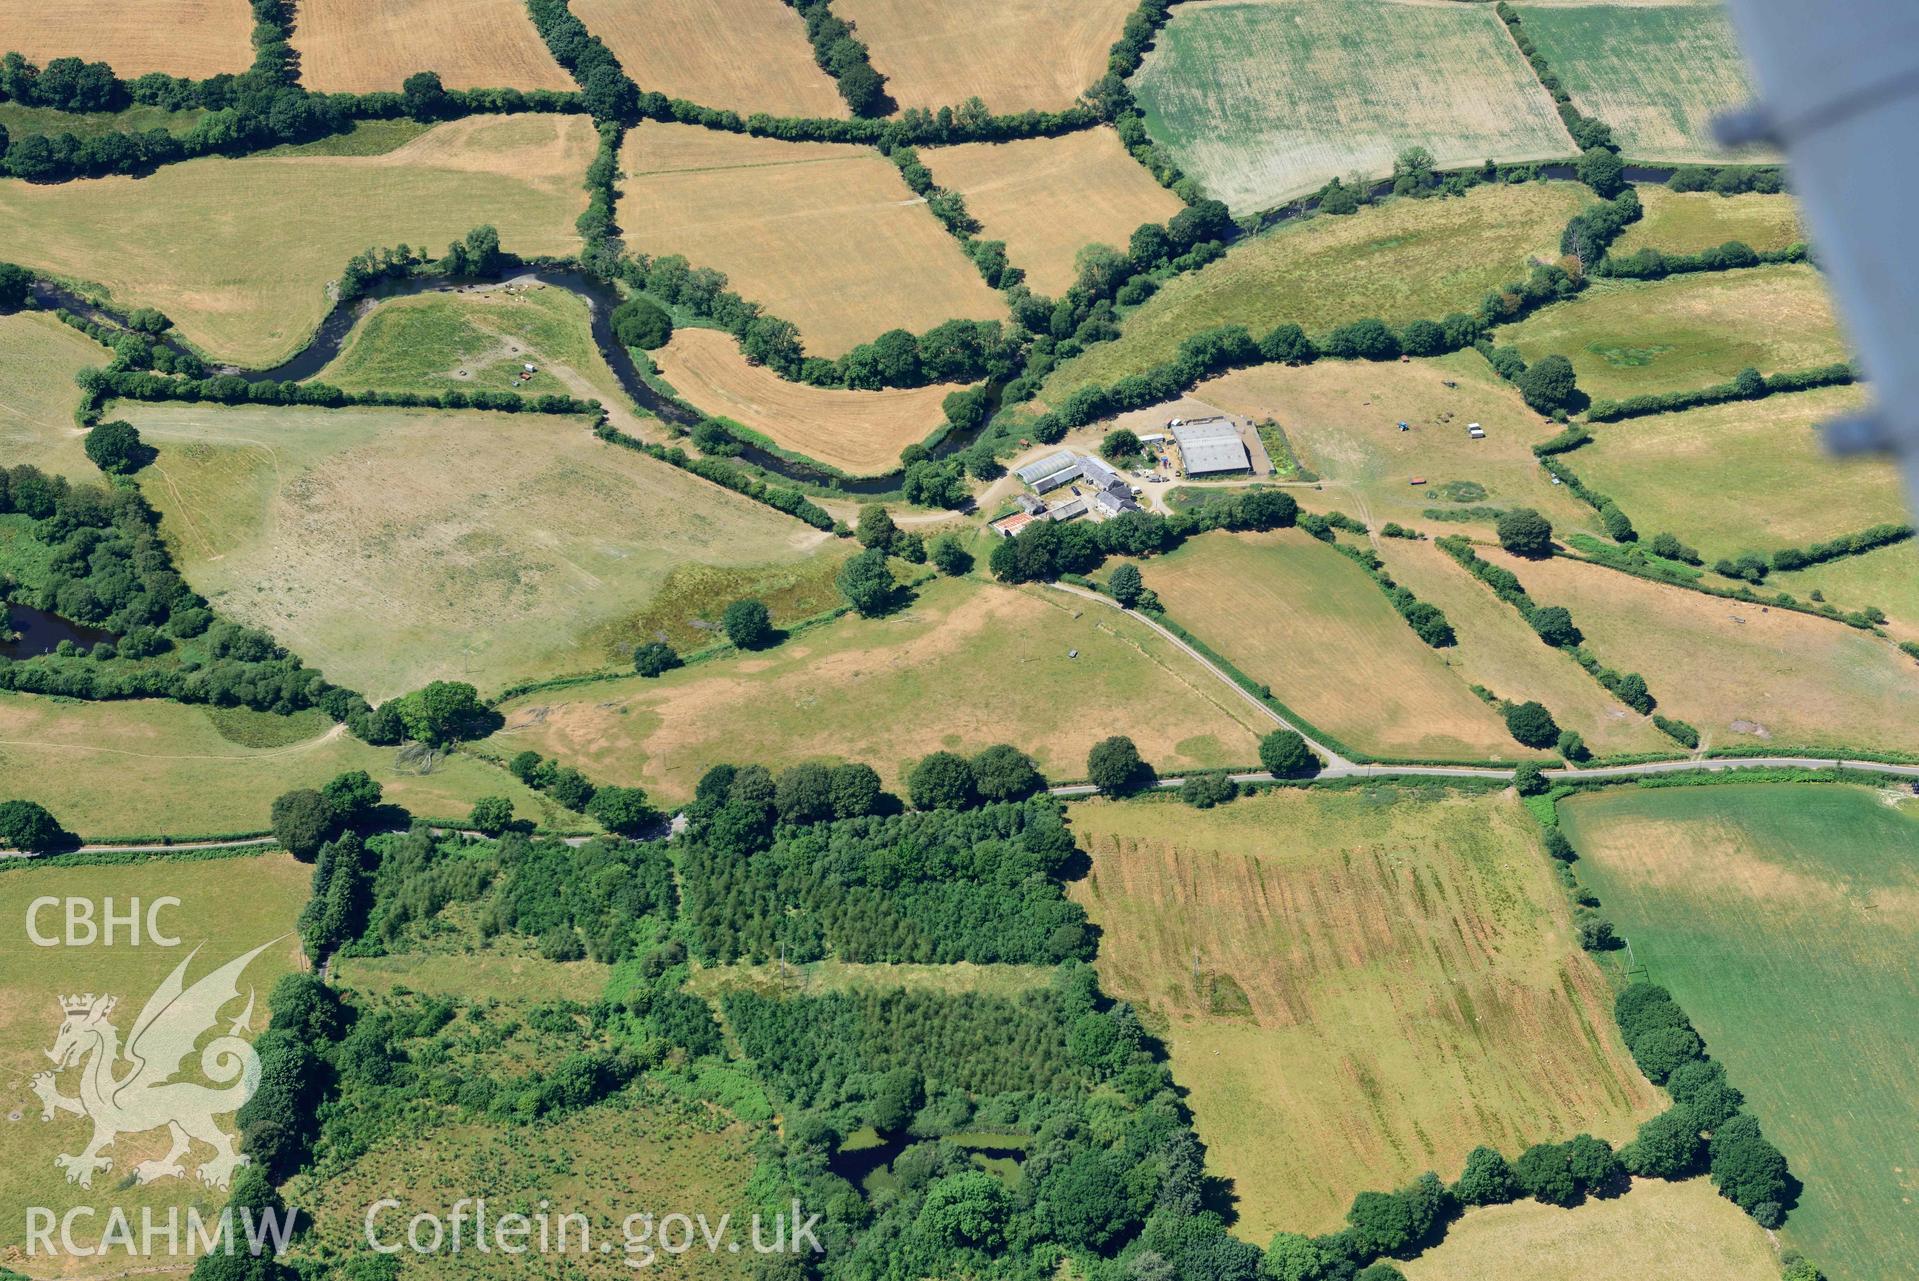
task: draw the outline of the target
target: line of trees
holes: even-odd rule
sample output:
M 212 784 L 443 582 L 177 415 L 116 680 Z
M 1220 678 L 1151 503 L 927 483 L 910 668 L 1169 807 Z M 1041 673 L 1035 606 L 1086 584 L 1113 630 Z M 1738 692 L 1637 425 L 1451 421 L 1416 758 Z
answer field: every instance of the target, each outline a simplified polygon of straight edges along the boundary
M 1741 370 L 1731 381 L 1688 391 L 1646 394 L 1620 399 L 1595 399 L 1585 413 L 1590 422 L 1605 422 L 1682 410 L 1700 406 L 1762 398 L 1769 395 L 1853 383 L 1859 375 L 1850 363 L 1841 362 L 1806 370 L 1764 376 L 1752 368 Z
M 987 564 L 997 580 L 1010 583 L 1050 581 L 1066 574 L 1086 574 L 1097 568 L 1108 555 L 1149 556 L 1168 552 L 1193 535 L 1215 529 L 1242 530 L 1269 530 L 1301 523 L 1296 501 L 1279 489 L 1250 488 L 1224 499 L 1168 516 L 1141 511 L 1125 512 L 1101 523 L 1034 521 L 1013 538 L 996 542 Z
M 1670 275 L 1741 269 L 1762 265 L 1802 262 L 1808 259 L 1810 251 L 1807 243 L 1799 242 L 1780 250 L 1756 251 L 1742 241 L 1732 240 L 1717 246 L 1687 254 L 1675 254 L 1648 247 L 1623 256 L 1607 256 L 1592 269 L 1596 276 L 1646 280 L 1662 279 Z
M 885 78 L 872 68 L 868 47 L 858 38 L 854 25 L 832 13 L 826 0 L 788 0 L 803 20 L 816 62 L 835 82 L 838 91 L 855 117 L 879 117 L 890 113 L 898 107 L 885 92 Z

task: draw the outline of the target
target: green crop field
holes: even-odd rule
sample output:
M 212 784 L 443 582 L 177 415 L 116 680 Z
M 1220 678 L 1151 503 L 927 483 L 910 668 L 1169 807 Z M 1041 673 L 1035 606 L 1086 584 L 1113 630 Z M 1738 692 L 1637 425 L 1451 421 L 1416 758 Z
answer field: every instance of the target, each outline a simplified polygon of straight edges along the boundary
M 606 445 L 573 418 L 467 412 L 129 405 L 120 408 L 161 455 L 140 477 L 187 580 L 232 615 L 269 630 L 315 667 L 378 700 L 440 678 L 469 680 L 491 691 L 521 680 L 617 666 L 641 637 L 633 626 L 673 568 L 688 560 L 731 568 L 790 565 L 819 549 L 826 537 L 772 510 L 635 452 Z
M 1719 4 L 1580 4 L 1519 6 L 1522 24 L 1580 109 L 1610 124 L 1626 159 L 1650 162 L 1725 161 L 1729 156 L 1711 140 L 1710 123 L 1714 115 L 1748 104 L 1753 93 L 1729 19 Z M 1742 151 L 1736 158 L 1750 163 L 1778 159 L 1774 154 Z
M 1854 786 L 1780 785 L 1611 791 L 1562 803 L 1562 823 L 1582 855 L 1581 870 L 1653 978 L 1671 989 L 1806 1187 L 1783 1233 L 1832 1275 L 1855 1281 L 1893 1281 L 1919 1251 L 1919 1222 L 1911 1212 L 1919 1181 L 1910 1139 L 1919 1119 L 1919 1063 L 1910 1051 L 1919 1026 L 1919 819 L 1909 799 Z
M 76 481 L 98 481 L 101 473 L 83 451 L 84 433 L 72 417 L 81 395 L 72 378 L 87 366 L 102 367 L 111 359 L 109 352 L 50 316 L 19 313 L 0 317 L 0 466 L 29 464 Z
M 1152 136 L 1167 145 L 1182 167 L 1241 215 L 1314 191 L 1334 177 L 1388 175 L 1396 155 L 1413 146 L 1425 147 L 1443 167 L 1564 157 L 1576 151 L 1544 90 L 1489 6 L 1407 3 L 1400 0 L 1211 0 L 1177 7 L 1134 81 Z
M 937 580 L 922 587 L 912 607 L 882 620 L 847 617 L 804 633 L 771 650 L 701 663 L 656 679 L 629 679 L 525 696 L 501 706 L 508 724 L 487 743 L 505 755 L 528 747 L 570 763 L 602 782 L 641 784 L 665 799 L 686 800 L 699 776 L 714 763 L 756 761 L 775 769 L 804 760 L 865 760 L 893 786 L 919 757 L 938 749 L 974 752 L 995 742 L 1012 742 L 1034 756 L 1052 778 L 1081 778 L 1088 749 L 1123 723 L 1146 757 L 1165 770 L 1249 764 L 1268 722 L 1160 638 L 1120 614 L 1039 589 L 1016 590 L 964 580 Z M 1044 707 L 1042 715 L 1024 715 L 1019 706 Z
M 1074 805 L 1070 818 L 1092 867 L 1070 890 L 1103 932 L 1097 966 L 1107 989 L 1141 1007 L 1168 1048 L 1215 1173 L 1232 1178 L 1240 1216 L 1235 1232 L 1263 1244 L 1275 1230 L 1331 1231 L 1357 1191 L 1400 1185 L 1428 1168 L 1455 1179 L 1470 1148 L 1488 1142 L 1514 1154 L 1531 1142 L 1587 1131 L 1621 1141 L 1658 1103 L 1617 1040 L 1606 981 L 1573 941 L 1565 903 L 1529 818 L 1512 795 L 1434 797 L 1383 786 L 1355 792 L 1273 792 L 1200 813 L 1170 801 Z
M 511 798 L 521 818 L 571 828 L 588 825 L 580 816 L 560 810 L 499 768 L 458 753 L 428 761 L 361 742 L 314 711 L 287 718 L 240 709 L 216 709 L 151 700 L 87 703 L 0 692 L 0 772 L 6 777 L 5 795 L 40 802 L 84 838 L 113 838 L 161 835 L 218 835 L 267 829 L 272 798 L 291 787 L 317 787 L 344 770 L 365 770 L 382 785 L 386 799 L 424 817 L 462 818 L 483 795 Z
M 1497 334 L 1496 343 L 1515 345 L 1530 363 L 1552 353 L 1566 356 L 1573 364 L 1580 388 L 1597 399 L 1693 389 L 1727 381 L 1747 366 L 1769 375 L 1843 361 L 1851 355 L 1837 324 L 1823 279 L 1811 265 L 1780 265 L 1728 272 L 1687 275 L 1654 282 L 1601 282 L 1572 300 L 1550 306 Z
M 1677 193 L 1656 185 L 1638 187 L 1644 214 L 1613 243 L 1612 252 L 1620 256 L 1650 247 L 1671 254 L 1693 253 L 1737 240 L 1760 252 L 1782 250 L 1806 237 L 1792 195 L 1751 193 L 1727 196 L 1706 192 Z
M 201 1161 L 215 1156 L 212 1148 L 197 1143 L 185 1160 L 188 1176 L 134 1184 L 135 1165 L 165 1155 L 169 1137 L 163 1125 L 121 1135 L 101 1153 L 113 1163 L 86 1188 L 69 1182 L 54 1157 L 81 1153 L 93 1129 L 86 1117 L 61 1111 L 46 1122 L 31 1080 L 54 1066 L 43 1052 L 53 1047 L 63 1022 L 62 997 L 89 992 L 119 999 L 108 1020 L 125 1043 L 144 1007 L 173 969 L 200 948 L 184 976 L 187 986 L 257 947 L 267 947 L 240 975 L 237 997 L 220 1008 L 222 1030 L 238 1019 L 251 992 L 249 1039 L 267 1026 L 266 996 L 280 976 L 305 964 L 292 931 L 309 891 L 312 870 L 283 853 L 212 859 L 159 858 L 113 866 L 0 865 L 0 920 L 5 921 L 6 977 L 0 1015 L 0 1234 L 12 1252 L 25 1240 L 25 1207 L 39 1206 L 61 1214 L 74 1207 L 94 1207 L 93 1218 L 76 1220 L 76 1238 L 98 1237 L 111 1208 L 122 1209 L 136 1226 L 145 1208 L 163 1223 L 170 1209 L 182 1214 L 193 1205 L 210 1218 L 225 1198 L 193 1177 Z M 136 946 L 121 924 L 112 942 L 76 931 L 68 945 L 63 905 L 41 908 L 32 925 L 55 945 L 37 946 L 27 936 L 29 905 L 41 898 L 88 900 L 97 926 L 104 927 L 109 898 L 114 914 L 124 917 L 136 899 L 143 932 Z M 165 1270 L 169 1260 L 138 1248 L 97 1260 L 62 1259 L 47 1271 L 44 1258 L 32 1263 L 35 1275 L 105 1278 L 124 1268 Z M 149 907 L 162 896 L 178 899 L 178 906 L 161 906 L 153 920 L 177 945 L 158 945 L 144 934 Z M 67 1098 L 80 1094 L 80 1069 L 55 1072 L 55 1086 Z M 179 1078 L 218 1088 L 224 1082 L 202 1078 L 197 1054 L 181 1070 Z M 235 1132 L 231 1114 L 214 1114 L 228 1134 Z M 123 1062 L 113 1069 L 123 1080 L 133 1074 Z
M 1282 322 L 1298 323 L 1313 335 L 1362 317 L 1377 316 L 1393 324 L 1475 310 L 1487 293 L 1525 275 L 1529 258 L 1555 256 L 1565 222 L 1589 199 L 1590 192 L 1567 182 L 1476 189 L 1463 198 L 1389 202 L 1346 217 L 1317 216 L 1239 243 L 1220 260 L 1195 273 L 1180 276 L 1124 318 L 1120 339 L 1097 345 L 1062 366 L 1044 385 L 1042 397 L 1055 405 L 1080 386 L 1112 382 L 1174 358 L 1182 339 L 1228 322 L 1245 325 L 1257 335 Z
M 1880 523 L 1909 519 L 1896 466 L 1878 459 L 1834 459 L 1821 446 L 1816 432 L 1821 423 L 1864 406 L 1868 397 L 1860 387 L 1837 387 L 1605 424 L 1595 428 L 1596 442 L 1567 460 L 1586 483 L 1615 500 L 1645 536 L 1667 530 L 1699 549 L 1708 561 L 1753 549 L 1768 553 L 1782 546 L 1801 546 Z

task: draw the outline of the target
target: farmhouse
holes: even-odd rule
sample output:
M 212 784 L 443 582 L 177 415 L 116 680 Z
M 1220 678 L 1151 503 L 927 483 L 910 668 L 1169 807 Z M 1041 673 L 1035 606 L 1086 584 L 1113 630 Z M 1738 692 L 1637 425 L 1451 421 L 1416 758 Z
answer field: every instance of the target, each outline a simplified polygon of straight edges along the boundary
M 1172 433 L 1180 451 L 1185 473 L 1190 476 L 1219 474 L 1251 470 L 1250 456 L 1237 428 L 1229 418 L 1218 416 L 1210 418 L 1182 421 L 1176 420 L 1172 425 Z

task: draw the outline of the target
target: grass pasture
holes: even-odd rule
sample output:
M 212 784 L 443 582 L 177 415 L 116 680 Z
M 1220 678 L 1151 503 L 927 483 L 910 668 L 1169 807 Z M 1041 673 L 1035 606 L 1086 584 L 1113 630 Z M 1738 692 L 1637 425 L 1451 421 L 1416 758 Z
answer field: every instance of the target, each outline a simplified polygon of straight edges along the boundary
M 1626 159 L 1643 162 L 1776 162 L 1778 153 L 1746 149 L 1732 156 L 1711 140 L 1710 122 L 1717 114 L 1749 104 L 1753 90 L 1727 13 L 1717 4 L 1576 3 L 1518 5 L 1522 23 L 1579 109 L 1610 124 Z
M 1402 1266 L 1409 1281 L 1557 1281 L 1574 1276 L 1606 1275 L 1624 1278 L 1684 1277 L 1692 1281 L 1775 1281 L 1780 1266 L 1765 1232 L 1701 1177 L 1679 1182 L 1637 1180 L 1625 1195 L 1565 1209 L 1530 1200 L 1471 1210 L 1449 1228 L 1444 1242 Z
M 152 699 L 93 703 L 0 693 L 0 768 L 7 780 L 7 795 L 40 802 L 83 838 L 214 835 L 267 829 L 272 798 L 294 787 L 318 787 L 342 771 L 364 769 L 382 785 L 385 799 L 425 818 L 459 818 L 483 795 L 512 799 L 519 818 L 574 829 L 584 820 L 545 801 L 501 769 L 460 754 L 442 757 L 424 774 L 400 761 L 397 749 L 369 746 L 322 718 L 282 718 L 238 708 L 218 711 Z M 300 737 L 256 747 L 233 739 L 236 723 L 248 730 L 289 730 Z
M 802 19 L 781 0 L 580 0 L 570 8 L 589 30 L 607 44 L 629 76 L 644 89 L 747 115 L 761 111 L 777 116 L 844 117 L 848 112 L 833 82 L 815 62 Z
M 10 102 L 0 103 L 0 124 L 14 141 L 34 134 L 51 135 L 70 133 L 80 137 L 96 137 L 114 133 L 144 133 L 157 129 L 178 135 L 187 133 L 207 113 L 198 107 L 175 111 L 153 106 L 133 105 L 120 112 L 71 112 Z
M 825 388 L 784 380 L 765 366 L 749 364 L 732 335 L 712 329 L 679 328 L 666 346 L 649 354 L 661 374 L 680 395 L 706 413 L 729 418 L 786 448 L 853 474 L 878 474 L 897 468 L 901 450 L 925 438 L 945 417 L 940 403 L 960 385 L 940 384 L 919 388 L 859 391 Z
M 1782 250 L 1806 238 L 1794 199 L 1791 195 L 1747 193 L 1727 197 L 1708 192 L 1677 193 L 1659 185 L 1637 188 L 1645 214 L 1627 229 L 1612 245 L 1614 255 L 1624 255 L 1649 247 L 1673 254 L 1695 253 L 1736 239 L 1759 252 Z
M 1691 722 L 1711 747 L 1816 746 L 1919 750 L 1919 668 L 1884 641 L 1834 622 L 1642 580 L 1616 571 L 1563 558 L 1542 562 L 1521 561 L 1493 548 L 1480 548 L 1478 554 L 1513 571 L 1539 604 L 1566 606 L 1590 647 L 1608 667 L 1643 674 L 1663 714 Z
M 1173 553 L 1140 564 L 1146 584 L 1158 593 L 1169 614 L 1307 720 L 1355 748 L 1378 755 L 1456 760 L 1511 759 L 1526 754 L 1494 711 L 1476 697 L 1439 654 L 1417 638 L 1364 570 L 1300 530 L 1254 535 L 1215 533 L 1193 538 Z
M 650 680 L 637 677 L 519 698 L 501 706 L 507 726 L 487 742 L 504 755 L 530 748 L 577 766 L 597 781 L 641 785 L 668 802 L 688 799 L 699 776 L 713 764 L 739 760 L 744 750 L 774 770 L 806 760 L 866 761 L 893 787 L 918 758 L 936 749 L 974 752 L 995 742 L 1011 742 L 1033 755 L 1050 778 L 1081 778 L 1088 750 L 1123 720 L 1145 757 L 1163 770 L 1249 764 L 1264 720 L 1160 638 L 1112 611 L 1085 607 L 1058 593 L 1010 589 L 969 580 L 937 580 L 922 587 L 913 606 L 886 619 L 847 617 L 796 636 L 773 650 L 710 661 Z M 1046 714 L 1032 717 L 1022 710 L 1044 703 Z
M 448 89 L 505 88 L 571 91 L 577 87 L 568 73 L 555 62 L 524 8 L 517 0 L 300 0 L 292 43 L 300 55 L 302 83 L 315 91 L 353 93 L 398 90 L 408 75 L 426 68 L 437 72 Z
M 1006 310 L 953 240 L 906 186 L 892 164 L 870 148 L 848 144 L 798 143 L 719 132 L 688 125 L 648 122 L 629 132 L 622 154 L 619 218 L 631 247 L 656 256 L 681 254 L 695 265 L 724 271 L 733 290 L 797 325 L 810 354 L 832 357 L 895 326 L 920 331 L 954 318 L 1003 319 Z
M 83 450 L 85 435 L 72 416 L 80 401 L 80 392 L 72 378 L 85 367 L 103 367 L 112 357 L 106 350 L 49 315 L 20 313 L 0 316 L 0 466 L 29 464 L 76 481 L 98 482 L 102 475 Z
M 7 1244 L 7 1264 L 24 1259 L 26 1206 L 48 1207 L 58 1216 L 73 1207 L 94 1206 L 93 1216 L 75 1219 L 74 1237 L 91 1245 L 116 1207 L 138 1226 L 143 1207 L 164 1223 L 169 1211 L 196 1206 L 209 1218 L 225 1200 L 224 1194 L 200 1185 L 192 1173 L 215 1152 L 197 1141 L 184 1161 L 189 1176 L 133 1184 L 134 1165 L 164 1156 L 169 1142 L 164 1127 L 119 1136 L 102 1154 L 113 1162 L 87 1189 L 68 1182 L 53 1157 L 81 1153 L 92 1130 L 86 1118 L 62 1112 L 46 1123 L 30 1080 L 52 1066 L 42 1052 L 53 1045 L 63 1019 L 58 999 L 72 993 L 110 993 L 120 1000 L 110 1019 L 125 1044 L 143 1007 L 173 969 L 200 948 L 185 976 L 187 985 L 258 946 L 269 945 L 239 977 L 239 997 L 221 1007 L 221 1030 L 240 1015 L 248 992 L 255 994 L 248 1039 L 267 1026 L 266 996 L 280 976 L 305 964 L 293 931 L 309 892 L 312 871 L 281 852 L 253 857 L 194 860 L 160 858 L 117 866 L 10 866 L 0 873 L 0 918 L 6 922 L 7 979 L 0 1015 L 0 1235 Z M 164 895 L 180 900 L 177 907 L 160 907 L 157 922 L 178 946 L 156 946 L 142 934 L 139 947 L 129 943 L 122 925 L 113 944 L 33 946 L 25 933 L 29 904 L 40 897 L 91 899 L 97 923 L 103 923 L 106 898 L 120 915 L 138 898 L 144 931 L 146 906 Z M 133 1247 L 94 1258 L 37 1256 L 30 1264 L 35 1277 L 108 1278 L 133 1270 L 185 1275 L 192 1260 L 141 1252 L 136 1231 Z M 64 935 L 62 907 L 40 910 L 36 924 L 42 935 Z M 61 1094 L 76 1095 L 80 1073 L 71 1069 L 56 1073 Z M 178 1079 L 206 1084 L 196 1055 L 183 1068 Z M 215 1114 L 223 1129 L 234 1132 L 232 1115 Z
M 1880 523 L 1909 520 L 1897 467 L 1881 459 L 1830 457 L 1818 440 L 1817 426 L 1838 414 L 1858 409 L 1867 402 L 1863 388 L 1851 386 L 1772 396 L 1756 402 L 1726 404 L 1602 425 L 1595 429 L 1595 442 L 1568 460 L 1584 482 L 1615 500 L 1646 536 L 1665 529 L 1701 550 L 1707 561 L 1753 549 L 1768 553 L 1782 546 L 1801 546 Z
M 1494 341 L 1516 346 L 1530 363 L 1552 353 L 1572 361 L 1580 388 L 1597 399 L 1694 389 L 1731 380 L 1742 368 L 1752 367 L 1767 375 L 1845 361 L 1850 355 L 1821 275 L 1810 265 L 1790 264 L 1719 273 L 1701 273 L 1652 282 L 1600 282 L 1575 298 L 1550 306 L 1499 332 Z
M 856 25 L 859 37 L 869 46 L 871 64 L 888 80 L 886 91 L 902 107 L 956 107 L 976 95 L 994 112 L 1052 111 L 1069 107 L 1106 72 L 1108 53 L 1134 6 L 1129 0 L 1009 0 L 988 6 L 953 5 L 942 0 L 841 0 L 834 13 Z
M 468 412 L 126 405 L 120 408 L 161 456 L 141 477 L 184 576 L 228 614 L 262 627 L 335 679 L 380 700 L 437 678 L 466 679 L 489 691 L 522 680 L 622 665 L 635 643 L 625 626 L 647 607 L 673 567 L 688 559 L 728 568 L 791 564 L 819 546 L 824 537 L 769 509 L 640 454 L 600 443 L 578 419 Z
M 1441 168 L 1565 157 L 1577 152 L 1548 97 L 1489 6 L 1420 3 L 1403 0 L 1206 0 L 1177 7 L 1133 82 L 1150 131 L 1207 190 L 1242 216 L 1305 195 L 1337 176 L 1387 177 L 1398 154 L 1415 145 L 1428 148 Z
M 1891 619 L 1890 629 L 1901 639 L 1919 639 L 1919 545 L 1908 542 L 1789 573 L 1773 574 L 1767 584 L 1806 601 L 1814 590 L 1822 593 L 1826 599 L 1848 610 L 1874 604 L 1884 610 Z
M 1167 800 L 1075 804 L 1069 815 L 1092 867 L 1069 891 L 1103 932 L 1097 966 L 1105 989 L 1146 1009 L 1152 1031 L 1165 1041 L 1214 1173 L 1233 1179 L 1240 1237 L 1264 1243 L 1276 1228 L 1317 1233 L 1335 1228 L 1357 1191 L 1399 1185 L 1427 1169 L 1455 1179 L 1470 1148 L 1485 1142 L 1515 1153 L 1531 1142 L 1587 1131 L 1621 1141 L 1658 1104 L 1616 1039 L 1605 980 L 1572 940 L 1565 902 L 1526 813 L 1511 795 L 1431 795 L 1380 787 L 1351 792 L 1275 791 L 1200 813 Z
M 1422 600 L 1443 610 L 1458 636 L 1458 645 L 1441 652 L 1443 659 L 1467 684 L 1479 684 L 1512 701 L 1536 700 L 1548 707 L 1561 727 L 1577 731 L 1596 755 L 1656 752 L 1670 749 L 1671 743 L 1651 722 L 1615 700 L 1568 657 L 1544 644 L 1517 613 L 1490 593 L 1462 567 L 1430 543 L 1381 538 L 1377 547 L 1391 576 Z M 1449 532 L 1435 525 L 1426 528 L 1431 537 Z
M 253 22 L 247 7 L 218 0 L 41 0 L 0 6 L 0 51 L 18 51 L 37 66 L 67 56 L 108 63 L 119 77 L 132 79 L 152 71 L 193 78 L 246 71 L 254 59 L 249 37 Z
M 1350 321 L 1373 315 L 1393 324 L 1475 310 L 1487 293 L 1525 275 L 1529 258 L 1555 258 L 1563 225 L 1588 200 L 1583 189 L 1567 182 L 1478 188 L 1463 198 L 1391 201 L 1345 217 L 1321 216 L 1290 223 L 1234 245 L 1222 259 L 1175 279 L 1123 319 L 1120 339 L 1097 345 L 1062 366 L 1044 385 L 1043 398 L 1055 405 L 1081 385 L 1108 384 L 1174 358 L 1185 337 L 1224 323 L 1244 324 L 1257 336 L 1282 322 L 1295 322 L 1315 336 Z
M 1234 372 L 1202 383 L 1194 395 L 1227 411 L 1279 422 L 1300 461 L 1326 479 L 1326 492 L 1308 497 L 1308 507 L 1339 507 L 1377 526 L 1388 520 L 1438 532 L 1456 532 L 1463 526 L 1424 521 L 1426 508 L 1535 506 L 1563 530 L 1593 527 L 1593 514 L 1542 473 L 1530 446 L 1558 429 L 1527 407 L 1512 386 L 1498 379 L 1475 351 L 1433 359 L 1379 364 L 1326 361 L 1303 367 L 1262 366 Z M 1447 482 L 1474 482 L 1486 492 L 1464 505 L 1447 500 Z M 1488 434 L 1483 440 L 1470 439 L 1466 424 L 1481 421 Z M 1423 476 L 1427 485 L 1409 484 Z
M 1076 280 L 1075 255 L 1087 244 L 1102 244 L 1124 251 L 1132 232 L 1144 222 L 1165 223 L 1185 206 L 1130 157 L 1115 131 L 1100 127 L 1058 137 L 995 143 L 969 143 L 920 151 L 940 186 L 963 195 L 969 213 L 982 224 L 982 238 L 1004 240 L 1010 262 L 1026 271 L 1026 281 L 1037 293 L 1056 298 Z
M 382 155 L 261 155 L 238 159 L 204 158 L 168 166 L 144 178 L 111 177 L 46 185 L 0 180 L 0 219 L 9 229 L 8 256 L 23 265 L 104 285 L 122 307 L 156 306 L 173 319 L 181 334 L 217 359 L 264 367 L 289 356 L 302 346 L 331 306 L 324 287 L 354 254 L 372 245 L 423 244 L 436 253 L 480 223 L 494 224 L 508 250 L 524 254 L 566 254 L 578 246 L 572 223 L 586 203 L 581 183 L 596 142 L 586 117 L 529 115 L 515 117 L 477 116 L 440 125 Z
M 1919 1247 L 1912 1203 L 1919 1190 L 1910 1142 L 1919 1101 L 1919 1068 L 1909 1052 L 1919 1011 L 1919 915 L 1919 819 L 1909 798 L 1897 808 L 1880 791 L 1845 786 L 1770 784 L 1730 787 L 1627 789 L 1564 801 L 1560 820 L 1582 854 L 1580 869 L 1655 980 L 1671 989 L 1806 1187 L 1783 1232 L 1831 1275 L 1858 1281 L 1893 1281 Z

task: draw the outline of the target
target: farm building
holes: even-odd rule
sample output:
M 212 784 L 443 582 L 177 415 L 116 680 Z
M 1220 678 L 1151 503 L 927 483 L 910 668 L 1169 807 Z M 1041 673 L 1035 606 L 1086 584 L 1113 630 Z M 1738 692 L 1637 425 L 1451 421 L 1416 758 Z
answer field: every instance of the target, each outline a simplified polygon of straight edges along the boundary
M 1208 475 L 1251 470 L 1249 453 L 1234 424 L 1226 417 L 1181 421 L 1171 429 L 1181 454 L 1185 473 L 1189 476 Z
M 1072 451 L 1063 449 L 1018 469 L 1017 474 L 1022 482 L 1035 492 L 1043 494 L 1079 478 L 1082 473 L 1082 459 Z

